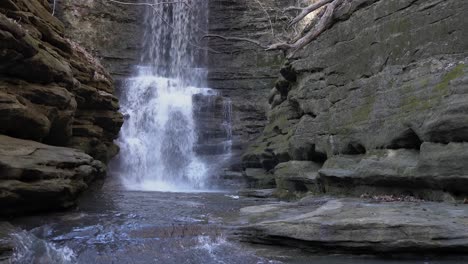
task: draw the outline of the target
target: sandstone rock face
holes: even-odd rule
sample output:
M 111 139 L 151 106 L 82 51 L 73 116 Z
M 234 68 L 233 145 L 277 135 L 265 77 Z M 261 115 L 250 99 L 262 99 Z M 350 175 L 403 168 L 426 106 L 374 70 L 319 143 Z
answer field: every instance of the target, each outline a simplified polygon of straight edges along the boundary
M 356 0 L 350 10 L 337 10 L 335 24 L 284 66 L 281 72 L 284 79 L 276 83 L 277 93 L 283 94 L 280 101 L 270 97 L 272 108 L 268 113 L 269 121 L 260 139 L 250 147 L 243 159 L 246 167 L 262 167 L 270 172 L 277 164 L 291 160 L 301 160 L 325 163 L 318 176 L 323 179 L 328 190 L 333 186 L 373 186 L 403 191 L 427 190 L 440 191 L 456 196 L 468 193 L 464 180 L 468 174 L 465 154 L 465 143 L 468 139 L 467 127 L 468 81 L 468 37 L 463 32 L 468 25 L 465 17 L 468 10 L 468 3 L 462 1 Z
M 149 7 L 118 4 L 106 1 L 72 0 L 57 0 L 56 4 L 58 17 L 63 22 L 66 29 L 66 36 L 74 40 L 100 58 L 107 71 L 111 74 L 118 84 L 131 74 L 134 66 L 138 64 L 141 55 L 144 24 L 143 14 L 144 9 Z M 138 2 L 136 1 L 125 1 L 128 2 Z
M 102 161 L 107 161 L 119 151 L 113 143 L 123 122 L 123 118 L 119 112 L 118 100 L 114 95 L 114 87 L 111 78 L 98 61 L 77 44 L 65 36 L 63 24 L 53 15 L 46 1 L 30 0 L 4 0 L 0 5 L 0 34 L 1 38 L 0 51 L 0 110 L 0 133 L 19 138 L 39 141 L 53 145 L 78 148 Z
M 295 204 L 289 203 L 248 207 L 241 209 L 241 220 L 250 224 L 238 230 L 238 235 L 245 241 L 258 243 L 277 244 L 303 248 L 309 251 L 329 253 L 331 252 L 346 253 L 372 254 L 417 253 L 419 257 L 426 254 L 438 256 L 445 254 L 465 254 L 468 247 L 468 224 L 466 220 L 468 215 L 468 207 L 439 203 L 413 203 L 409 202 L 387 203 L 354 199 L 336 199 L 312 198 L 308 197 Z
M 23 140 L 0 135 L 0 209 L 0 214 L 6 216 L 14 214 L 21 214 L 54 209 L 66 208 L 72 206 L 79 193 L 86 189 L 89 183 L 98 178 L 105 177 L 105 165 L 80 151 L 71 148 L 55 147 L 28 140 Z
M 268 95 L 278 77 L 280 67 L 284 59 L 282 52 L 266 52 L 258 46 L 244 42 L 231 42 L 213 38 L 207 43 L 210 50 L 208 66 L 208 86 L 218 90 L 225 96 L 231 98 L 233 106 L 233 127 L 234 145 L 242 149 L 246 144 L 256 138 L 262 130 L 266 123 L 266 112 L 269 108 L 268 103 L 265 99 Z M 272 26 L 275 34 L 282 32 L 281 23 L 277 18 L 278 11 L 287 6 L 291 5 L 296 1 L 290 0 L 263 0 L 260 4 L 256 1 L 242 0 L 210 0 L 209 33 L 223 36 L 249 38 L 266 43 L 272 42 Z

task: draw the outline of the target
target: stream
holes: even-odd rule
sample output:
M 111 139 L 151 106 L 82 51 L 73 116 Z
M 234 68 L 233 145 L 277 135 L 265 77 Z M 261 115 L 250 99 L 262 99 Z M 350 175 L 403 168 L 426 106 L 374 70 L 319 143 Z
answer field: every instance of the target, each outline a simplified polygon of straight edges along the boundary
M 10 221 L 20 229 L 14 234 L 16 247 L 13 263 L 192 263 L 298 263 L 335 264 L 342 263 L 385 264 L 408 263 L 435 264 L 439 263 L 450 264 L 461 263 L 456 261 L 400 260 L 396 259 L 390 260 L 379 259 L 372 257 L 336 255 L 321 256 L 309 254 L 296 249 L 240 243 L 231 235 L 235 220 L 241 207 L 269 203 L 278 203 L 274 200 L 247 198 L 243 198 L 229 191 L 180 193 L 170 192 L 125 191 L 118 180 L 109 177 L 105 183 L 84 195 L 76 209 L 69 211 L 19 218 Z

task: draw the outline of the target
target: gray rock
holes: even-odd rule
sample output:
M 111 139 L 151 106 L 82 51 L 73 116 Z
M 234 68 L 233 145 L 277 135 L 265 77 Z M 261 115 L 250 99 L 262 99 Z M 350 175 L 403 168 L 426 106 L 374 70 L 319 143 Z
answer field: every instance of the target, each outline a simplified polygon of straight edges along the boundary
M 420 151 L 403 149 L 395 150 L 374 150 L 363 155 L 341 156 L 335 156 L 328 159 L 319 173 L 319 181 L 326 193 L 337 194 L 359 195 L 366 194 L 410 194 L 423 199 L 434 200 L 452 200 L 457 197 L 462 198 L 468 194 L 466 187 L 468 183 L 468 168 L 466 162 L 459 162 L 468 159 L 468 143 L 451 143 L 447 145 L 428 143 L 422 143 Z
M 273 174 L 265 172 L 263 169 L 259 168 L 249 168 L 244 171 L 244 176 L 247 181 L 249 187 L 252 188 L 271 188 L 275 187 L 275 178 Z
M 212 38 L 207 43 L 209 48 L 217 52 L 210 52 L 208 64 L 208 86 L 221 92 L 223 96 L 231 98 L 233 105 L 233 127 L 235 138 L 235 143 L 244 147 L 258 136 L 267 122 L 266 113 L 269 107 L 266 99 L 279 76 L 284 57 L 283 53 L 279 51 L 271 51 L 267 52 L 261 47 L 245 42 L 230 42 Z M 243 0 L 211 0 L 209 4 L 209 33 L 227 36 L 250 38 L 269 44 L 272 40 L 270 21 L 265 11 L 269 13 L 273 29 L 276 33 L 280 33 L 285 22 L 276 18 L 283 16 L 280 11 L 285 7 L 295 4 L 295 0 L 263 0 L 260 4 L 255 1 Z M 277 104 L 282 100 L 280 96 L 273 104 Z M 274 95 L 270 97 L 272 103 Z
M 80 193 L 86 189 L 90 183 L 96 179 L 104 177 L 106 172 L 103 164 L 90 156 L 78 150 L 67 148 L 50 146 L 27 140 L 22 140 L 0 135 L 0 199 L 1 215 L 23 214 L 47 210 L 66 208 L 72 206 Z
M 387 203 L 350 199 L 309 198 L 301 203 L 272 204 L 250 207 L 241 209 L 241 221 L 248 221 L 248 225 L 239 229 L 238 234 L 243 241 L 257 243 L 285 245 L 330 254 L 331 252 L 340 253 L 378 254 L 413 253 L 418 255 L 461 254 L 466 254 L 468 247 L 468 206 L 443 203 L 429 203 L 391 202 Z
M 350 9 L 342 8 L 335 13 L 336 23 L 305 48 L 297 52 L 283 71 L 283 77 L 292 83 L 286 100 L 272 108 L 268 113 L 269 119 L 261 137 L 247 151 L 244 166 L 249 168 L 251 160 L 262 160 L 262 155 L 270 152 L 270 161 L 304 160 L 326 162 L 327 167 L 320 172 L 327 192 L 337 187 L 336 192 L 343 194 L 369 191 L 422 193 L 424 197 L 440 199 L 468 192 L 464 178 L 468 171 L 462 164 L 466 163 L 464 147 L 433 147 L 444 149 L 445 156 L 439 156 L 429 144 L 438 143 L 445 144 L 467 142 L 468 99 L 467 36 L 461 33 L 468 23 L 465 17 L 468 3 L 454 0 L 432 2 L 404 0 L 361 0 L 352 2 Z M 354 159 L 342 155 L 356 156 L 356 162 L 350 162 Z M 383 149 L 386 157 L 376 154 Z M 436 164 L 429 169 L 430 162 Z M 387 152 L 388 148 L 397 152 Z M 374 187 L 381 190 L 370 190 Z
M 279 197 L 285 198 L 299 195 L 299 196 L 303 195 L 308 192 L 314 193 L 318 193 L 320 189 L 317 183 L 318 170 L 322 167 L 322 164 L 315 163 L 310 161 L 288 161 L 290 162 L 281 163 L 276 166 L 274 170 L 274 174 Z
M 79 45 L 66 37 L 64 25 L 52 14 L 48 1 L 36 0 L 15 0 L 13 5 L 10 0 L 0 7 L 0 32 L 3 44 L 0 48 L 0 74 L 4 77 L 0 81 L 0 121 L 3 125 L 0 129 L 0 133 L 15 137 L 43 142 L 47 144 L 78 148 L 105 162 L 117 154 L 118 147 L 112 142 L 117 136 L 124 119 L 119 112 L 118 100 L 114 95 L 114 83 L 110 76 L 96 58 Z M 60 7 L 65 7 L 62 2 L 56 4 Z M 108 34 L 118 35 L 109 30 Z M 79 29 L 85 31 L 86 26 Z M 99 32 L 100 37 L 105 32 Z
M 271 198 L 273 197 L 276 190 L 277 189 L 243 189 L 239 191 L 239 195 L 247 197 L 260 198 Z

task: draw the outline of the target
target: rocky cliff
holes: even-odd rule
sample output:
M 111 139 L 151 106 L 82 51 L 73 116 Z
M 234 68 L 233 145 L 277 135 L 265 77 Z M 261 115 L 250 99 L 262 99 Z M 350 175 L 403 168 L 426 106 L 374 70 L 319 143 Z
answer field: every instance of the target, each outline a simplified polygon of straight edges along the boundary
M 118 152 L 118 148 L 113 142 L 119 131 L 123 121 L 122 116 L 118 111 L 118 101 L 114 94 L 114 87 L 112 79 L 97 60 L 72 40 L 66 37 L 63 24 L 51 14 L 51 9 L 47 1 L 31 0 L 5 0 L 0 3 L 0 120 L 1 124 L 0 133 L 6 135 L 1 137 L 0 152 L 0 203 L 2 207 L 2 214 L 68 206 L 72 203 L 77 194 L 93 179 L 104 174 L 104 166 L 96 160 L 106 162 Z M 56 148 L 48 145 L 60 146 L 65 148 Z M 36 206 L 38 202 L 44 203 L 40 206 Z
M 208 67 L 209 71 L 208 78 L 208 86 L 221 92 L 223 96 L 231 98 L 233 107 L 233 125 L 234 147 L 243 148 L 260 134 L 266 123 L 266 112 L 269 107 L 266 98 L 274 84 L 284 59 L 283 53 L 278 51 L 265 52 L 262 47 L 244 42 L 233 42 L 212 38 L 207 45 L 210 49 Z M 282 33 L 284 24 L 280 17 L 279 11 L 295 2 L 291 0 L 283 1 L 267 0 L 259 1 L 237 0 L 211 0 L 209 6 L 209 33 L 230 37 L 250 38 L 262 42 L 269 43 L 274 38 L 272 34 L 278 35 Z
M 119 4 L 108 1 L 68 0 L 57 0 L 56 5 L 56 12 L 58 17 L 63 22 L 66 29 L 65 33 L 67 37 L 71 38 L 84 47 L 94 55 L 98 57 L 106 69 L 112 76 L 116 82 L 118 90 L 122 81 L 132 74 L 134 65 L 138 65 L 141 54 L 143 33 L 144 13 L 144 9 L 149 7 Z M 124 1 L 128 3 L 139 2 L 135 0 Z
M 409 194 L 426 199 L 443 200 L 456 198 L 467 194 L 468 170 L 466 166 L 468 133 L 468 115 L 466 106 L 468 102 L 468 71 L 467 64 L 468 40 L 464 30 L 468 25 L 465 17 L 468 11 L 468 2 L 453 0 L 443 1 L 395 0 L 354 0 L 351 9 L 340 9 L 335 13 L 335 24 L 305 49 L 296 54 L 282 69 L 276 84 L 277 90 L 270 99 L 271 108 L 268 113 L 268 123 L 262 135 L 243 158 L 247 177 L 255 184 L 266 186 L 276 185 L 281 196 L 293 196 L 304 192 L 360 195 L 365 194 Z

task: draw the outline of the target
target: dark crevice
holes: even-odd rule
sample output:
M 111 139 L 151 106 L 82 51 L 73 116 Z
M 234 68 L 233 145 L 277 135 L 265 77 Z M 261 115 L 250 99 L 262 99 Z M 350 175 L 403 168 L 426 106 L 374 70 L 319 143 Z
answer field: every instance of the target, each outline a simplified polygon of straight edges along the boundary
M 356 155 L 365 154 L 366 152 L 366 148 L 360 143 L 353 141 L 352 141 L 343 149 L 342 154 L 349 155 Z
M 419 137 L 414 131 L 413 129 L 409 128 L 403 132 L 399 135 L 393 139 L 387 147 L 389 149 L 415 149 L 419 150 L 422 143 L 421 139 Z

